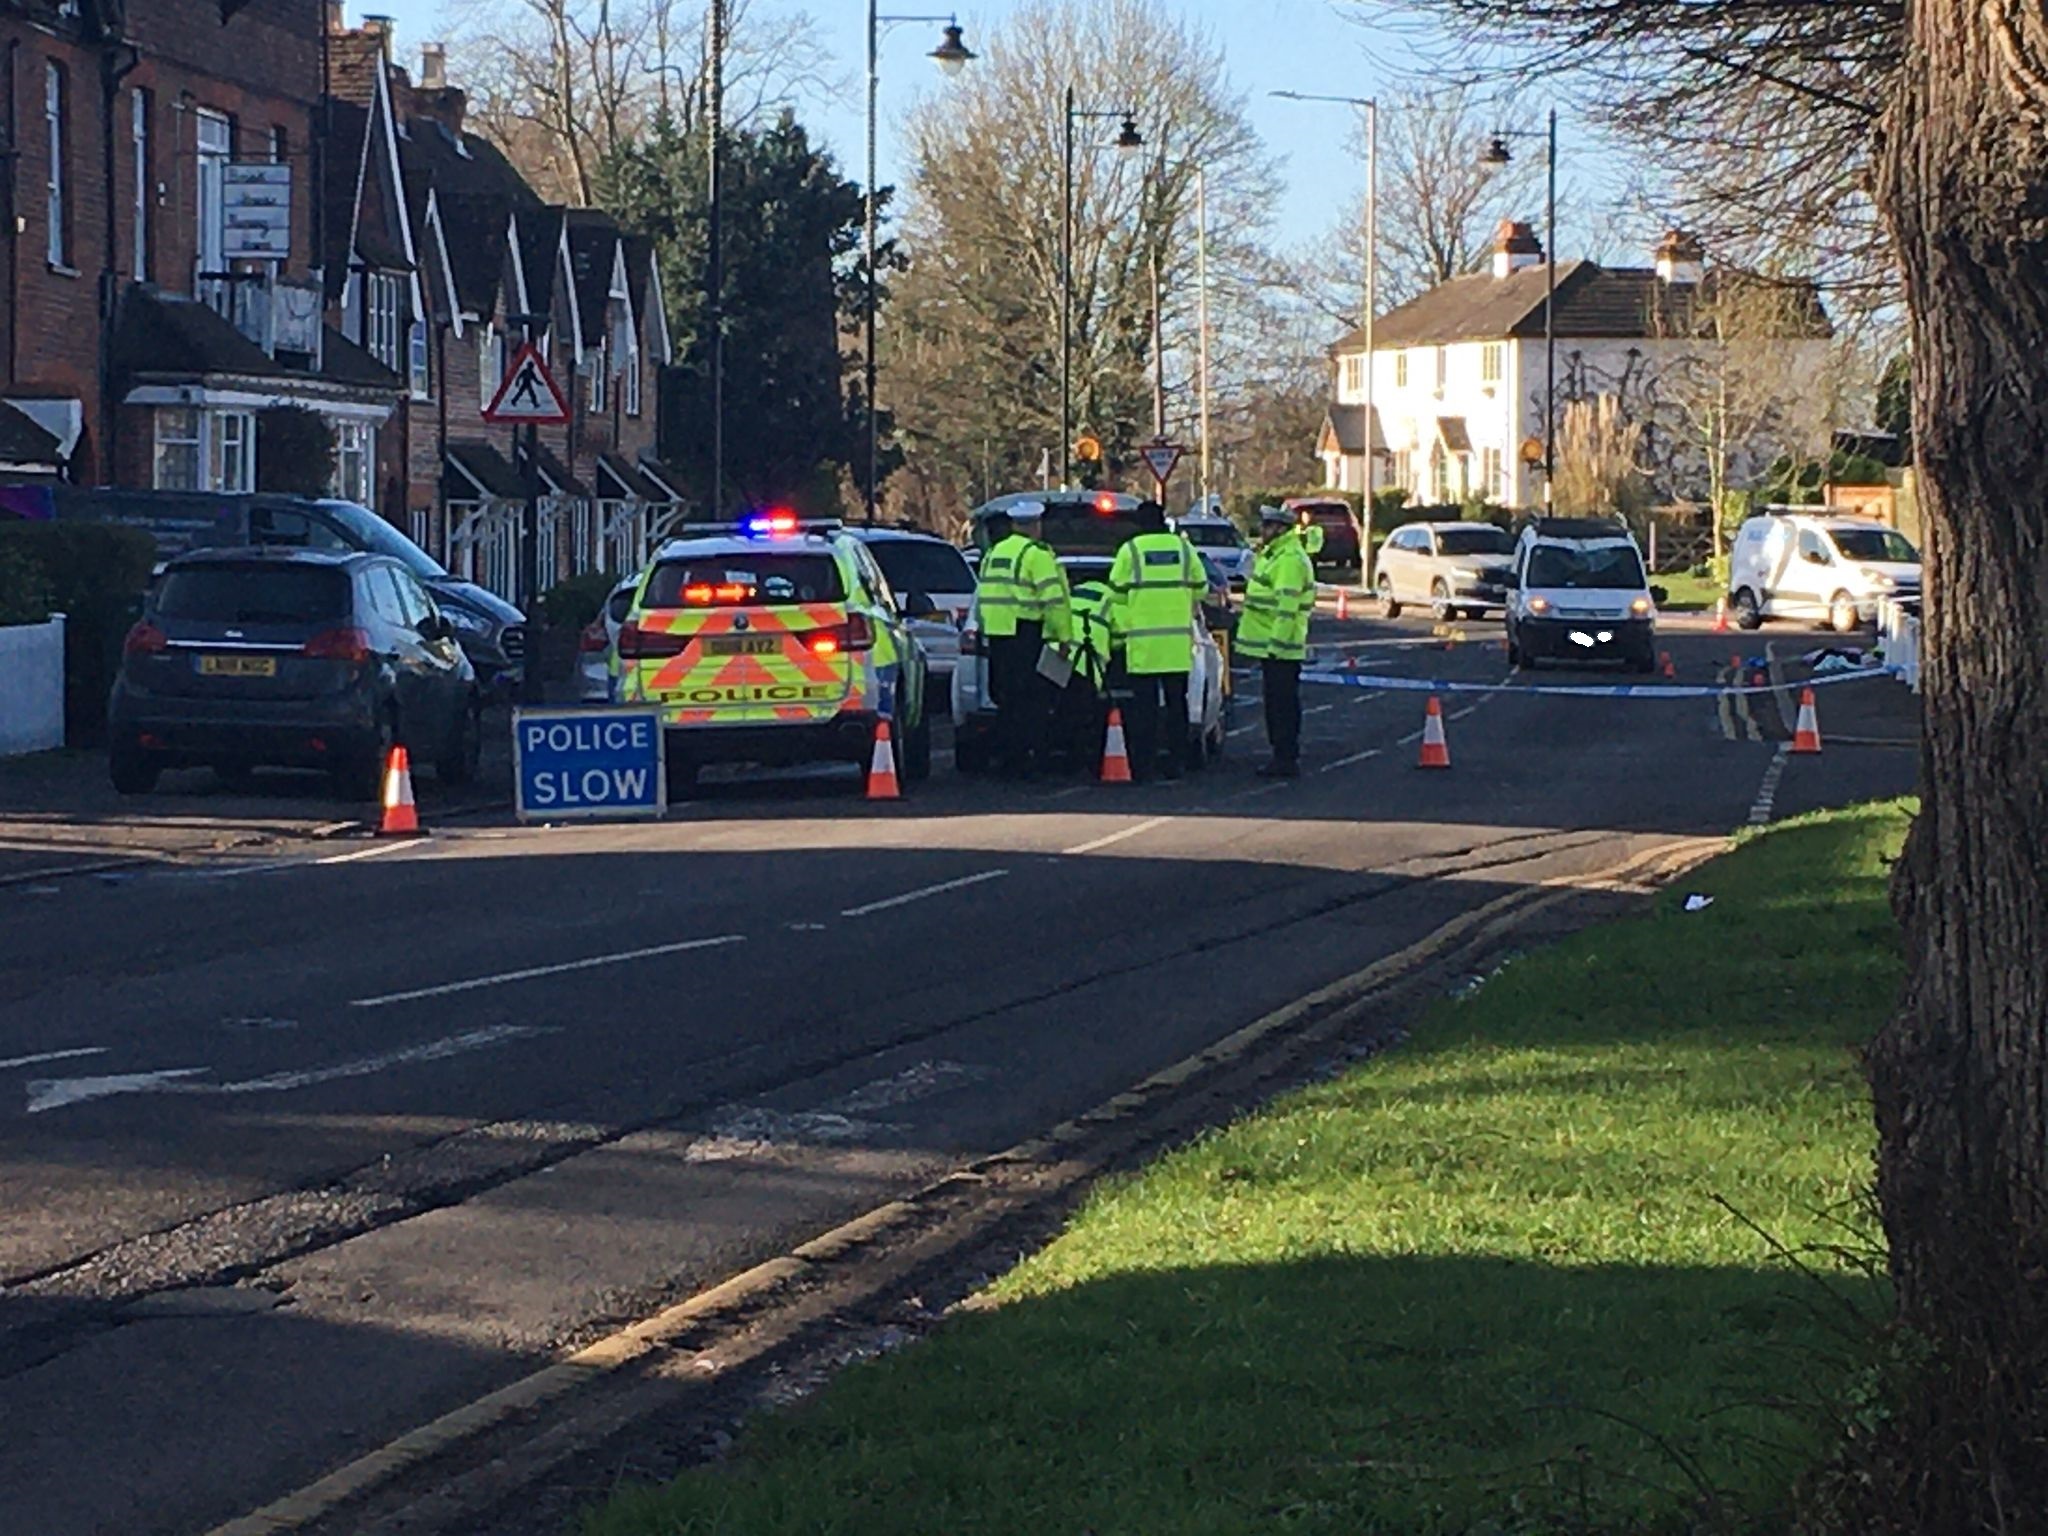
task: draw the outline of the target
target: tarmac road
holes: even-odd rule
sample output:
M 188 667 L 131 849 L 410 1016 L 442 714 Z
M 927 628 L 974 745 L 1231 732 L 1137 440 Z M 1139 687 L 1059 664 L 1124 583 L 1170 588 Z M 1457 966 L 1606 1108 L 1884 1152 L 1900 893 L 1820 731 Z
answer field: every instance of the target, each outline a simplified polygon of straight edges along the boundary
M 203 1532 L 614 1327 L 964 1162 L 1015 1142 L 1511 888 L 1775 815 L 1911 789 L 1914 753 L 1873 745 L 1789 758 L 1769 695 L 1757 699 L 1755 733 L 1712 700 L 1545 698 L 1534 690 L 1585 676 L 1506 677 L 1497 624 L 1464 624 L 1467 642 L 1445 650 L 1426 622 L 1318 624 L 1318 642 L 1365 670 L 1501 686 L 1445 696 L 1454 769 L 1426 774 L 1413 766 L 1423 695 L 1364 687 L 1308 689 L 1307 776 L 1291 785 L 1257 781 L 1257 699 L 1241 698 L 1226 762 L 1177 784 L 1126 788 L 1057 781 L 1016 787 L 939 773 L 902 805 L 867 805 L 847 779 L 807 776 L 716 784 L 660 825 L 458 829 L 418 844 L 360 843 L 256 860 L 0 889 L 0 1109 L 0 1525 L 37 1536 Z M 1859 739 L 1911 741 L 1913 701 L 1897 683 L 1870 680 L 1824 691 L 1822 721 L 1855 719 Z M 1757 639 L 1668 634 L 1682 682 L 1708 682 Z

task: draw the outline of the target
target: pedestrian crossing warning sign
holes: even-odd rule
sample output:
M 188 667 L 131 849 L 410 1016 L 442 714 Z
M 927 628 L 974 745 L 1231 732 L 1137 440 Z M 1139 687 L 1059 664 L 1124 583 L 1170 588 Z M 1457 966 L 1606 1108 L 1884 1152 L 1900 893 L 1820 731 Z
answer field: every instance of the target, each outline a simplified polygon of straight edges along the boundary
M 485 420 L 495 424 L 557 425 L 567 423 L 571 417 L 567 403 L 535 346 L 528 343 L 521 346 L 513 358 L 495 395 L 483 414 Z

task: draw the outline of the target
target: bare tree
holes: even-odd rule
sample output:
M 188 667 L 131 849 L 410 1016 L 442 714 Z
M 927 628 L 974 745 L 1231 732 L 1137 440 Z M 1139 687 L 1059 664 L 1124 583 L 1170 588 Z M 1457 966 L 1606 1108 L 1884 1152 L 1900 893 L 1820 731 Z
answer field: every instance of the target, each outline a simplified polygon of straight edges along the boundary
M 1570 401 L 1562 412 L 1555 453 L 1555 472 L 1552 485 L 1554 506 L 1564 516 L 1625 515 L 1641 510 L 1648 500 L 1641 464 L 1643 424 L 1629 417 L 1617 396 Z
M 602 169 L 624 146 L 638 140 L 663 112 L 684 129 L 695 126 L 701 113 L 706 68 L 703 0 L 456 0 L 453 12 L 475 127 L 503 149 L 545 199 L 587 207 L 598 199 Z M 773 115 L 805 91 L 828 89 L 833 76 L 812 22 L 803 12 L 763 15 L 754 0 L 726 0 L 729 37 L 724 81 L 726 122 L 734 129 Z
M 1666 155 L 1731 147 L 1717 177 L 1731 209 L 1882 285 L 1896 264 L 1911 317 L 1914 417 L 1928 558 L 1921 805 L 1893 889 L 1907 942 L 1908 980 L 1900 1008 L 1868 1052 L 1879 1134 L 1878 1193 L 1901 1315 L 1921 1341 L 1909 1386 L 1891 1403 L 1876 1452 L 1844 1497 L 1874 1488 L 1879 1504 L 1846 1512 L 1861 1531 L 2039 1531 L 2048 1483 L 2048 964 L 2048 691 L 2040 683 L 2048 631 L 2048 300 L 2048 24 L 2039 5 L 1958 0 L 1702 0 L 1689 4 L 1617 4 L 1610 0 L 1422 0 L 1411 12 L 1454 22 L 1480 47 L 1520 44 L 1520 67 L 1569 66 L 1605 113 Z M 1874 208 L 1890 238 L 1887 252 L 1858 208 Z
M 1213 331 L 1220 387 L 1234 377 L 1234 361 L 1257 356 L 1267 263 L 1259 237 L 1274 188 L 1273 168 L 1226 84 L 1220 53 L 1201 29 L 1172 18 L 1158 0 L 1029 0 L 990 41 L 981 64 L 922 110 L 910 124 L 912 175 L 903 238 L 914 259 L 895 286 L 884 376 L 894 416 L 915 426 L 906 443 L 912 465 L 935 458 L 960 486 L 1036 484 L 1042 456 L 1057 480 L 1066 447 L 1059 440 L 1064 93 L 1074 85 L 1083 111 L 1136 109 L 1145 149 L 1129 158 L 1108 151 L 1116 119 L 1077 121 L 1072 290 L 1075 425 L 1104 442 L 1112 476 L 1134 465 L 1134 443 L 1152 437 L 1149 269 L 1156 253 L 1162 270 L 1170 411 L 1182 429 L 1188 418 L 1196 303 L 1194 198 L 1197 167 L 1206 175 Z

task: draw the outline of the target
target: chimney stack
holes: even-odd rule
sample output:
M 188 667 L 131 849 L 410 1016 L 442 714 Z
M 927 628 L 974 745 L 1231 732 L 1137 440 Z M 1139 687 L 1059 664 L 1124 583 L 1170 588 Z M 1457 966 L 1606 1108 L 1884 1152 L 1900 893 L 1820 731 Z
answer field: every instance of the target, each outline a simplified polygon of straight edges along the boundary
M 422 45 L 419 85 L 422 90 L 437 91 L 447 87 L 445 43 L 431 42 Z
M 363 18 L 363 30 L 379 39 L 383 58 L 386 63 L 390 63 L 394 30 L 394 18 L 388 15 L 376 15 L 366 14 Z
M 1698 238 L 1682 231 L 1674 229 L 1666 232 L 1655 251 L 1655 269 L 1660 280 L 1671 285 L 1698 285 L 1703 279 L 1705 252 Z
M 342 33 L 347 30 L 345 16 L 344 0 L 325 0 L 326 30 L 331 35 Z
M 1492 252 L 1492 274 L 1497 279 L 1505 278 L 1523 269 L 1543 264 L 1545 257 L 1543 247 L 1528 223 L 1503 219 L 1498 226 Z

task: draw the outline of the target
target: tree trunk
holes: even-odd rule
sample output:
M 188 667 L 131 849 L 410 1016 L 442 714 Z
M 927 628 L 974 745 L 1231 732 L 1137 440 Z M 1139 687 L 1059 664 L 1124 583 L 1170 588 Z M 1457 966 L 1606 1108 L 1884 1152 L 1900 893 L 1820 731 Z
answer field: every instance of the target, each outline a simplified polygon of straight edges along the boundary
M 2048 681 L 2048 144 L 2048 30 L 2039 5 L 1922 0 L 1908 8 L 1913 36 L 1881 139 L 1876 188 L 1901 254 L 1912 319 L 1929 599 L 1925 622 L 1922 805 L 1893 885 L 1910 967 L 1899 1012 L 1874 1043 L 1868 1059 L 1880 1136 L 1878 1193 L 1902 1315 L 1933 1351 L 1896 1430 L 1906 1495 L 1919 1530 L 2041 1531 L 2048 1523 Z

